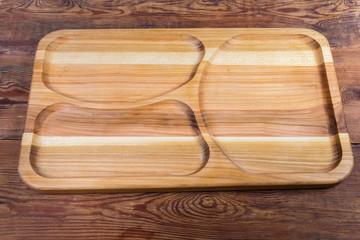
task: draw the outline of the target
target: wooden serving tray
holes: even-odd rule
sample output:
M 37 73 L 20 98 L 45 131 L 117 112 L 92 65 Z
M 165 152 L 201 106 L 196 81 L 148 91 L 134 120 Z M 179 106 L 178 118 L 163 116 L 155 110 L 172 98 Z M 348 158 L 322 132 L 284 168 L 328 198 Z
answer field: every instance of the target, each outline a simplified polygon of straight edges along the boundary
M 103 191 L 107 190 L 130 191 L 155 191 L 209 189 L 234 189 L 326 186 L 338 183 L 348 176 L 353 166 L 353 160 L 349 138 L 346 128 L 331 52 L 327 40 L 320 33 L 307 29 L 121 29 L 115 30 L 64 30 L 51 33 L 40 41 L 36 55 L 25 132 L 23 136 L 19 168 L 20 176 L 29 186 L 40 190 Z

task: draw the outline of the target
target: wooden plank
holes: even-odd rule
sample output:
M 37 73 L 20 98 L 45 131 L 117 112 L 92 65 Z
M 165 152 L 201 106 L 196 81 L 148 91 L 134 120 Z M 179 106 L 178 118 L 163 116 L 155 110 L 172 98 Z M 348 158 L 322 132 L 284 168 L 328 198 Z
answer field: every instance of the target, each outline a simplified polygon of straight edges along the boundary
M 292 238 L 351 239 L 356 239 L 360 232 L 357 227 L 360 223 L 360 193 L 354 190 L 360 183 L 360 168 L 358 164 L 347 180 L 335 187 L 327 189 L 295 190 L 206 192 L 152 193 L 113 194 L 44 194 L 28 189 L 21 181 L 17 173 L 17 161 L 20 148 L 20 141 L 0 141 L 0 149 L 2 149 L 0 169 L 0 233 L 8 239 L 55 239 L 59 238 L 84 239 L 121 239 L 140 237 L 151 237 L 155 239 L 186 239 L 190 237 L 194 239 L 235 239 L 240 236 L 245 239 L 274 238 L 285 236 Z M 360 158 L 360 145 L 353 145 L 353 151 L 356 159 Z
M 16 160 L 19 156 L 20 144 L 20 140 L 7 141 L 9 140 L 0 140 L 0 148 L 1 152 L 0 157 L 0 198 L 0 233 L 3 238 L 10 239 L 16 239 L 16 231 L 15 227 L 16 223 L 15 214 L 16 216 L 16 211 L 14 208 L 16 204 L 17 195 L 19 194 L 18 189 L 14 186 L 19 186 L 19 180 L 17 171 Z
M 344 111 L 348 130 L 351 134 L 350 135 L 351 142 L 356 143 L 360 143 L 360 130 L 359 126 L 360 120 L 359 121 L 360 111 L 360 62 L 358 57 L 360 54 L 360 48 L 334 48 L 332 52 L 333 52 L 335 65 L 337 73 Z
M 0 139 L 10 139 L 8 140 L 17 139 L 21 139 L 25 123 L 25 118 L 27 110 L 27 104 L 15 104 L 13 105 L 0 105 Z
M 0 6 L 1 18 L 8 22 L 1 27 L 8 43 L 32 42 L 33 44 L 45 34 L 58 29 L 85 28 L 178 28 L 207 27 L 301 27 L 312 28 L 326 35 L 332 46 L 341 47 L 354 45 L 358 44 L 359 34 L 359 4 L 355 1 L 323 1 L 283 0 L 274 2 L 270 0 L 250 2 L 244 0 L 207 2 L 197 1 L 185 2 L 187 1 L 172 2 L 156 1 L 144 2 L 139 0 L 128 2 L 116 2 L 109 4 L 102 2 L 94 2 L 87 0 L 76 2 L 59 2 L 59 4 L 50 4 L 33 0 L 31 1 L 19 1 L 15 3 L 3 2 Z M 25 18 L 25 22 L 21 21 Z
M 349 103 L 344 105 L 344 111 L 351 113 L 347 115 L 346 120 L 349 132 L 352 132 L 350 139 L 355 143 L 359 143 L 360 139 L 360 129 L 359 131 L 360 116 L 359 112 L 360 106 L 360 101 L 352 101 Z
M 112 239 L 141 237 L 159 239 L 181 239 L 188 238 L 207 239 L 242 238 L 246 239 L 281 238 L 344 239 L 358 239 L 360 222 L 359 203 L 360 196 L 356 190 L 360 183 L 359 168 L 357 163 L 353 172 L 346 181 L 334 188 L 319 190 L 298 190 L 229 192 L 153 194 L 113 194 L 99 195 L 95 194 L 51 195 L 39 194 L 30 190 L 20 181 L 16 170 L 20 145 L 20 141 L 0 141 L 0 176 L 0 191 L 1 201 L 5 204 L 0 204 L 0 232 L 3 239 Z M 359 61 L 358 54 L 354 48 L 346 50 L 350 46 L 359 46 L 359 1 L 253 1 L 133 1 L 129 2 L 77 1 L 48 2 L 44 1 L 0 1 L 0 46 L 9 45 L 6 56 L 0 51 L 0 66 L 15 58 L 23 62 L 32 62 L 36 45 L 41 37 L 48 33 L 59 29 L 76 28 L 145 28 L 168 27 L 303 27 L 312 28 L 322 33 L 328 38 L 333 50 L 343 53 L 344 66 L 351 67 L 338 70 L 337 65 L 338 55 L 333 51 L 338 79 L 341 87 L 350 88 L 350 93 L 356 91 L 360 73 L 354 67 Z M 345 104 L 344 109 L 349 128 L 349 118 L 357 119 L 359 107 L 348 108 Z M 13 56 L 25 46 L 30 46 L 34 49 L 30 59 L 20 55 Z M 360 157 L 358 145 L 352 145 L 356 163 Z M 351 132 L 358 130 L 359 120 L 354 120 Z M 23 124 L 13 128 L 23 130 Z M 13 115 L 26 114 L 22 110 Z M 12 137 L 21 139 L 20 130 L 18 135 Z M 350 104 L 358 104 L 355 98 Z M 353 142 L 355 137 L 350 133 Z M 32 68 L 27 70 L 31 74 Z M 355 141 L 360 142 L 357 136 Z
M 16 55 L 10 55 L 8 61 L 5 61 L 6 57 L 0 57 L 0 107 L 0 139 L 20 139 L 23 132 L 25 121 L 30 83 L 32 72 L 32 63 L 23 63 L 24 59 L 22 60 L 23 54 L 15 58 L 11 56 L 17 56 Z M 2 63 L 6 63 L 3 66 Z

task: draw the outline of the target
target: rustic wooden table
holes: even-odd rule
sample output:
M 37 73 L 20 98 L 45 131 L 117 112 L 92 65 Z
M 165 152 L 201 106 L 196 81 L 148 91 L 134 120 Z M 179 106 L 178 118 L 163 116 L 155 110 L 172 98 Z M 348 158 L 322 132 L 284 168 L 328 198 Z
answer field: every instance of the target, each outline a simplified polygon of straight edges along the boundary
M 0 239 L 131 239 L 135 238 L 192 239 L 295 239 L 360 239 L 360 168 L 358 164 L 360 157 L 360 5 L 356 0 L 334 1 L 294 1 L 290 0 L 274 1 L 223 1 L 219 0 L 205 1 L 120 1 L 54 0 L 36 1 L 32 0 L 0 1 L 0 140 L 0 206 Z M 181 28 L 186 27 L 299 27 L 315 29 L 327 37 L 331 46 L 343 101 L 345 114 L 355 159 L 355 167 L 351 175 L 342 184 L 327 189 L 208 192 L 150 193 L 114 194 L 44 194 L 33 191 L 22 183 L 17 172 L 21 136 L 23 131 L 34 58 L 37 43 L 45 34 L 60 29 L 95 28 Z

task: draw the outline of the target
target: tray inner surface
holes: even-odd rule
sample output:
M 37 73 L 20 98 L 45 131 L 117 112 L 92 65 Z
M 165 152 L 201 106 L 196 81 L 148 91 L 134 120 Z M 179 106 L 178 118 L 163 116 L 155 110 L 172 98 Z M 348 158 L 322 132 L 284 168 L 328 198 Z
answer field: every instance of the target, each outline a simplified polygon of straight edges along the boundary
M 93 102 L 134 102 L 155 97 L 174 90 L 192 79 L 204 54 L 204 47 L 201 41 L 192 36 L 183 34 L 171 34 L 167 35 L 161 34 L 117 34 L 105 36 L 97 36 L 85 34 L 60 37 L 51 42 L 46 49 L 42 79 L 46 86 L 53 91 L 77 100 Z
M 47 177 L 107 177 L 127 175 L 186 175 L 200 170 L 207 161 L 209 154 L 208 147 L 199 130 L 192 110 L 186 105 L 177 101 L 166 101 L 136 109 L 128 110 L 105 110 L 81 108 L 68 104 L 55 104 L 42 111 L 37 119 L 35 129 L 34 144 L 31 149 L 31 157 L 32 165 L 40 175 Z
M 324 63 L 320 46 L 314 39 L 304 35 L 285 35 L 239 35 L 232 38 L 222 45 L 210 59 L 203 78 L 200 91 L 203 114 L 206 120 L 207 128 L 218 145 L 231 160 L 239 166 L 251 171 L 263 171 L 267 172 L 288 171 L 311 172 L 328 171 L 335 167 L 341 158 L 341 150 L 338 138 L 333 136 L 338 133 L 334 115 Z

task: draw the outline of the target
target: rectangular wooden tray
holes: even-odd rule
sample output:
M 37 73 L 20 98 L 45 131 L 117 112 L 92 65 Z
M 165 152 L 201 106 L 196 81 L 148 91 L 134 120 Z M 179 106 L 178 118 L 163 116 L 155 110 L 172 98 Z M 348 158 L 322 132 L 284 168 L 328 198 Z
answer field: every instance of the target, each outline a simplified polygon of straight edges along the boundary
M 330 47 L 324 36 L 312 30 L 306 29 L 121 29 L 117 30 L 64 30 L 50 33 L 40 41 L 36 55 L 25 130 L 23 137 L 19 167 L 21 177 L 25 183 L 38 190 L 103 191 L 153 191 L 215 189 L 238 189 L 325 186 L 336 184 L 349 175 L 353 166 L 353 160 L 349 138 L 346 128 Z

